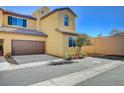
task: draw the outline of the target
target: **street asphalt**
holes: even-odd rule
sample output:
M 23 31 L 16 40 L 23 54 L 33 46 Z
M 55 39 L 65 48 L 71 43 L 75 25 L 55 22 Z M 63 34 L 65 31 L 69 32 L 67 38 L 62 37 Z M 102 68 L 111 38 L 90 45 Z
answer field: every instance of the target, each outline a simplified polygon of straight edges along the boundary
M 111 70 L 98 75 L 92 78 L 85 81 L 81 82 L 78 84 L 75 85 L 78 86 L 124 86 L 124 65 L 122 65 L 120 66 L 115 68 Z
M 96 58 L 85 58 L 87 59 L 83 59 L 82 62 L 69 64 L 61 65 L 54 66 L 52 65 L 45 65 L 33 67 L 20 69 L 5 71 L 0 71 L 0 85 L 3 86 L 16 86 L 25 85 L 29 85 L 43 81 L 53 78 L 61 76 L 75 72 L 77 72 L 83 70 L 88 69 L 92 67 L 98 66 L 109 63 L 109 62 L 113 62 L 113 60 L 100 59 Z

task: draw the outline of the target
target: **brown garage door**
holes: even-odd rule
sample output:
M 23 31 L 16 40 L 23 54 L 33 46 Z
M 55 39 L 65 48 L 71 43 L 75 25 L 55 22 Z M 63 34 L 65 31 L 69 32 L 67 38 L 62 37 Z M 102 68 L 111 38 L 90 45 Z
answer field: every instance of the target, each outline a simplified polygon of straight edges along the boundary
M 37 54 L 41 54 L 45 53 L 45 42 L 40 41 L 36 41 L 22 40 L 12 40 L 12 55 L 26 55 Z

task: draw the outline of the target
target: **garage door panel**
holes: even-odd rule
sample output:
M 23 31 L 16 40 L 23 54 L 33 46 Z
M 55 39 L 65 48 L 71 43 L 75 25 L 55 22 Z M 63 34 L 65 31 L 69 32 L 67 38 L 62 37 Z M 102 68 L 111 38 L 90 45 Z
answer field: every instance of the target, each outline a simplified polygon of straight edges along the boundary
M 41 54 L 45 53 L 45 42 L 40 41 L 36 41 L 22 40 L 12 40 L 12 54 L 15 55 L 24 55 L 37 54 Z

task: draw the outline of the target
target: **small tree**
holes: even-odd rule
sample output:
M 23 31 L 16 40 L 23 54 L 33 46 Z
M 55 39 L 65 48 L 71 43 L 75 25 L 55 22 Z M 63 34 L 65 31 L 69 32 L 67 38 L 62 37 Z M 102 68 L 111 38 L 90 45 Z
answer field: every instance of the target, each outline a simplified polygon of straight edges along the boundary
M 102 34 L 98 34 L 97 37 L 102 37 L 104 35 Z
M 114 36 L 123 32 L 123 31 L 117 29 L 113 29 L 109 34 L 111 35 L 109 36 Z
M 76 57 L 79 58 L 80 52 L 82 47 L 85 46 L 92 44 L 91 43 L 89 38 L 88 35 L 82 35 L 84 36 L 80 36 L 76 39 L 75 43 L 77 47 L 76 53 Z

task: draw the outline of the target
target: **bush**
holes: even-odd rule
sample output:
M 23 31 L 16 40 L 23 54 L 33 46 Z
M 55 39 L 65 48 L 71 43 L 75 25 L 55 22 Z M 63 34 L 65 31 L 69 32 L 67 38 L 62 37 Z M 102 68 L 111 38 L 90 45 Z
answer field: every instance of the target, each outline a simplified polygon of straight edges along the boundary
M 70 57 L 71 55 L 71 59 L 76 59 L 77 58 L 75 54 L 71 54 Z
M 81 53 L 79 56 L 79 59 L 83 59 L 84 57 Z
M 82 52 L 79 56 L 79 58 L 83 58 L 87 57 L 87 53 L 85 51 L 83 54 Z
M 7 53 L 3 56 L 6 58 L 10 58 L 11 57 L 11 53 Z
M 71 55 L 65 54 L 67 55 L 64 55 L 63 59 L 65 60 L 69 60 L 68 61 L 72 59 Z

